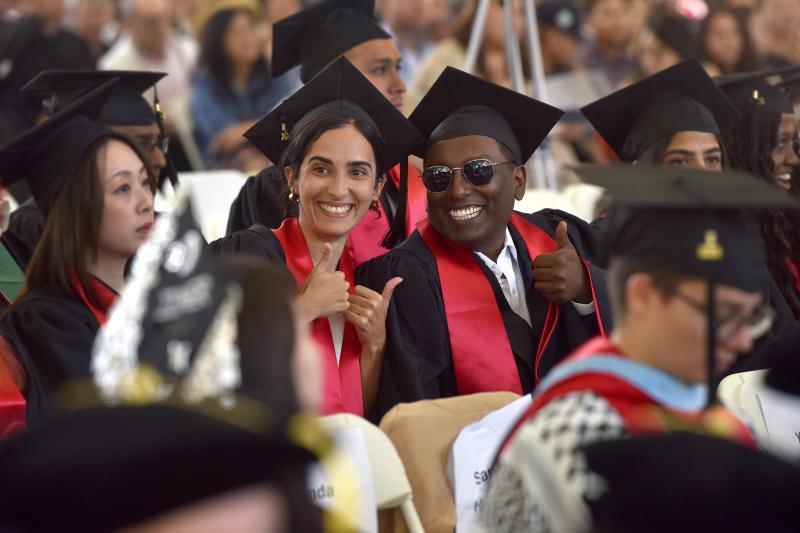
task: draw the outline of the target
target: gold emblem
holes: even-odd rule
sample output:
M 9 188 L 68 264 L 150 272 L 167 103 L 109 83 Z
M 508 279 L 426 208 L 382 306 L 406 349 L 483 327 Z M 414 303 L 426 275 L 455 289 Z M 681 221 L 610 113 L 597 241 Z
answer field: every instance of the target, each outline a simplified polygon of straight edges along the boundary
M 696 253 L 697 259 L 701 261 L 719 261 L 723 259 L 724 255 L 724 250 L 718 241 L 718 235 L 716 231 L 712 229 L 705 230 L 704 242 L 698 245 Z
M 281 134 L 280 139 L 283 143 L 284 142 L 289 140 L 289 133 L 287 129 L 286 124 L 283 120 L 281 123 Z

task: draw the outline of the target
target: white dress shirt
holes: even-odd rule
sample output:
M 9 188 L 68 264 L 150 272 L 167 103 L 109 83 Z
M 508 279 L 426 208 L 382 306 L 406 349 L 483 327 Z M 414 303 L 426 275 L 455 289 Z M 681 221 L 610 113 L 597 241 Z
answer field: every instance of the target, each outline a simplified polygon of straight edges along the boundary
M 475 252 L 478 256 L 489 268 L 495 276 L 511 309 L 527 322 L 530 327 L 531 319 L 527 304 L 525 292 L 518 260 L 517 251 L 512 239 L 510 231 L 506 228 L 505 241 L 496 262 L 492 260 L 483 253 Z M 588 315 L 595 312 L 595 302 L 583 303 L 571 302 L 580 315 Z

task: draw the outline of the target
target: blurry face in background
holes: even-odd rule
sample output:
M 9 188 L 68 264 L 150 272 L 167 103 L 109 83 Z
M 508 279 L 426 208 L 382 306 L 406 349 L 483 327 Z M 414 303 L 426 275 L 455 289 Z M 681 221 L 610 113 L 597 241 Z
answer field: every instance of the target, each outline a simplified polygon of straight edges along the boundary
M 787 191 L 791 189 L 791 177 L 792 173 L 800 164 L 794 145 L 798 132 L 793 114 L 787 114 L 783 113 L 781 117 L 778 134 L 777 143 L 771 154 L 773 162 L 773 175 L 778 186 L 782 189 Z
M 145 55 L 160 59 L 164 57 L 167 43 L 172 33 L 173 15 L 173 8 L 168 0 L 132 0 L 133 12 L 126 22 L 135 48 Z
M 574 37 L 568 33 L 553 27 L 543 28 L 541 35 L 541 39 L 543 44 L 543 50 L 548 56 L 552 66 L 559 68 L 569 68 L 575 64 L 579 41 Z
M 49 21 L 60 21 L 64 17 L 65 11 L 64 0 L 29 0 L 26 2 L 22 2 L 23 5 L 27 4 L 33 13 Z
M 114 4 L 112 0 L 80 0 L 73 14 L 74 29 L 80 36 L 93 36 L 97 38 L 104 27 L 113 21 L 115 12 Z
M 712 60 L 726 72 L 734 70 L 742 54 L 744 45 L 738 28 L 738 24 L 733 15 L 727 12 L 721 12 L 714 15 L 709 25 L 707 34 L 705 36 L 705 44 Z
M 373 39 L 362 43 L 348 50 L 344 55 L 391 103 L 401 111 L 403 111 L 404 95 L 407 88 L 400 75 L 401 61 L 401 55 L 393 39 Z
M 630 43 L 633 33 L 633 19 L 631 11 L 631 4 L 626 0 L 595 0 L 588 18 L 588 24 L 594 32 L 596 41 L 602 46 L 614 48 L 624 48 Z
M 225 54 L 231 63 L 237 65 L 251 65 L 257 62 L 261 55 L 261 46 L 255 26 L 255 20 L 251 13 L 245 10 L 240 10 L 231 18 L 225 30 L 223 41 Z
M 668 47 L 649 29 L 645 29 L 640 34 L 639 38 L 638 55 L 639 63 L 643 76 L 647 77 L 676 64 L 680 61 L 680 58 L 674 50 Z
M 486 22 L 484 40 L 484 46 L 495 49 L 505 50 L 505 28 L 503 20 L 503 9 L 498 0 L 492 0 L 488 13 Z M 522 2 L 518 0 L 513 0 L 513 25 L 515 33 L 519 39 L 522 37 L 522 32 L 524 20 L 524 6 Z
M 165 155 L 161 150 L 159 143 L 161 136 L 158 126 L 154 124 L 142 126 L 115 126 L 110 129 L 115 132 L 127 138 L 138 147 L 156 176 L 160 175 L 161 171 L 166 165 Z

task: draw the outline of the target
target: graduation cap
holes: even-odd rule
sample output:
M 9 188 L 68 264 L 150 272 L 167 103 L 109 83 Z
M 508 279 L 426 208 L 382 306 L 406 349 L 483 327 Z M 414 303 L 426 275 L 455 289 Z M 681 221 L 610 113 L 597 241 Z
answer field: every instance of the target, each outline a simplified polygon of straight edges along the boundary
M 689 59 L 646 78 L 583 107 L 581 111 L 621 160 L 630 162 L 639 158 L 646 149 L 658 141 L 681 131 L 699 131 L 720 134 L 720 125 L 733 122 L 740 118 L 736 109 L 708 75 L 697 60 Z
M 423 142 L 422 136 L 412 123 L 394 106 L 346 58 L 340 58 L 323 72 L 276 107 L 266 116 L 245 132 L 245 136 L 274 163 L 278 162 L 288 140 L 294 137 L 306 126 L 322 116 L 341 115 L 360 119 L 373 124 L 381 136 L 384 152 L 384 168 L 380 169 L 381 174 L 407 158 L 412 146 Z
M 156 84 L 167 73 L 141 71 L 50 70 L 41 72 L 19 90 L 42 98 L 45 114 L 52 115 L 91 90 L 114 78 L 118 78 L 119 82 L 109 94 L 105 105 L 97 119 L 98 123 L 107 126 L 135 126 L 156 124 L 156 115 L 150 103 L 141 95 Z
M 605 243 L 608 256 L 634 259 L 643 265 L 655 269 L 703 279 L 708 282 L 708 364 L 709 394 L 714 394 L 714 355 L 716 339 L 715 322 L 714 286 L 719 283 L 750 292 L 760 291 L 763 283 L 764 259 L 761 241 L 743 212 L 766 208 L 800 210 L 800 202 L 758 178 L 743 172 L 730 170 L 719 172 L 638 165 L 627 167 L 578 166 L 572 168 L 584 181 L 607 189 L 614 197 L 615 207 L 609 214 Z
M 486 81 L 453 67 L 447 67 L 442 73 L 412 113 L 409 119 L 427 137 L 427 145 L 418 149 L 415 154 L 424 158 L 426 148 L 438 142 L 470 135 L 479 135 L 494 138 L 508 149 L 518 163 L 525 164 L 563 114 L 563 111 L 520 93 Z
M 790 97 L 796 97 L 800 92 L 800 75 L 797 75 L 784 80 L 776 84 L 776 86 L 784 90 L 788 93 Z
M 181 508 L 250 486 L 273 483 L 282 489 L 286 479 L 303 478 L 316 456 L 287 438 L 283 427 L 259 434 L 236 426 L 225 420 L 177 406 L 151 405 L 147 406 L 94 407 L 62 414 L 3 442 L 0 449 L 0 529 L 14 531 L 57 531 L 61 530 L 110 531 L 137 524 Z M 311 503 L 300 502 L 307 522 L 303 527 L 321 524 L 322 517 Z M 289 506 L 297 508 L 298 502 L 293 500 Z M 311 531 L 322 529 L 317 525 Z
M 598 486 L 602 486 L 601 493 L 588 499 L 594 531 L 634 532 L 645 531 L 796 531 L 800 515 L 795 497 L 800 486 L 800 468 L 761 451 L 724 439 L 686 432 L 675 432 L 592 443 L 583 449 L 587 469 Z
M 793 106 L 790 98 L 779 86 L 768 83 L 766 79 L 775 76 L 793 74 L 800 71 L 800 66 L 785 67 L 733 74 L 715 77 L 715 81 L 718 85 L 739 110 L 742 115 L 752 115 L 756 110 L 760 113 L 793 113 Z
M 356 118 L 372 124 L 380 134 L 383 154 L 383 167 L 378 170 L 381 174 L 401 163 L 400 190 L 400 199 L 393 225 L 383 243 L 391 248 L 401 237 L 402 223 L 405 219 L 406 200 L 408 187 L 407 178 L 408 155 L 424 143 L 424 138 L 413 124 L 362 74 L 346 59 L 342 57 L 276 107 L 265 117 L 245 132 L 244 136 L 260 150 L 275 164 L 279 162 L 281 154 L 288 142 L 310 123 L 324 116 L 334 116 L 338 115 Z
M 6 187 L 22 179 L 26 179 L 36 202 L 43 212 L 47 212 L 65 180 L 85 151 L 95 142 L 111 133 L 107 128 L 96 123 L 96 119 L 100 114 L 112 89 L 119 80 L 115 77 L 79 98 L 43 122 L 24 132 L 4 145 L 0 149 L 0 178 Z
M 381 28 L 374 16 L 374 0 L 325 0 L 311 7 L 277 22 L 273 27 L 272 74 L 276 77 L 297 65 L 301 65 L 301 80 L 306 83 L 333 61 L 352 48 L 364 42 L 375 39 L 390 39 L 391 35 Z
M 224 404 L 233 400 L 241 382 L 240 359 L 236 343 L 237 319 L 242 299 L 242 291 L 235 274 L 218 263 L 206 249 L 206 243 L 194 219 L 188 197 L 182 192 L 173 211 L 158 218 L 151 235 L 136 254 L 124 289 L 111 310 L 108 321 L 95 339 L 91 366 L 95 384 L 108 402 L 137 402 L 160 401 L 175 394 L 191 404 L 211 398 Z

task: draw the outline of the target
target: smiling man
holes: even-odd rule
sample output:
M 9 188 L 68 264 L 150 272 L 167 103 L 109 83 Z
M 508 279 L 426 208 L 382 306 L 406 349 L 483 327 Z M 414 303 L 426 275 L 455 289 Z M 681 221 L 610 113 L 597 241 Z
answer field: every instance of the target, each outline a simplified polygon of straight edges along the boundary
M 603 274 L 583 258 L 595 248 L 582 246 L 582 236 L 589 238 L 586 224 L 566 213 L 549 210 L 529 215 L 513 212 L 514 202 L 524 196 L 527 178 L 525 163 L 561 116 L 562 111 L 448 66 L 410 118 L 428 139 L 427 148 L 417 153 L 424 158 L 423 181 L 428 191 L 428 220 L 417 224 L 417 230 L 398 248 L 364 265 L 358 276 L 368 287 L 376 287 L 396 276 L 405 279 L 395 292 L 387 318 L 387 344 L 377 410 L 372 414 L 377 418 L 396 403 L 488 391 L 530 392 L 553 365 L 578 344 L 604 330 L 596 310 L 605 308 L 596 302 L 602 297 Z

